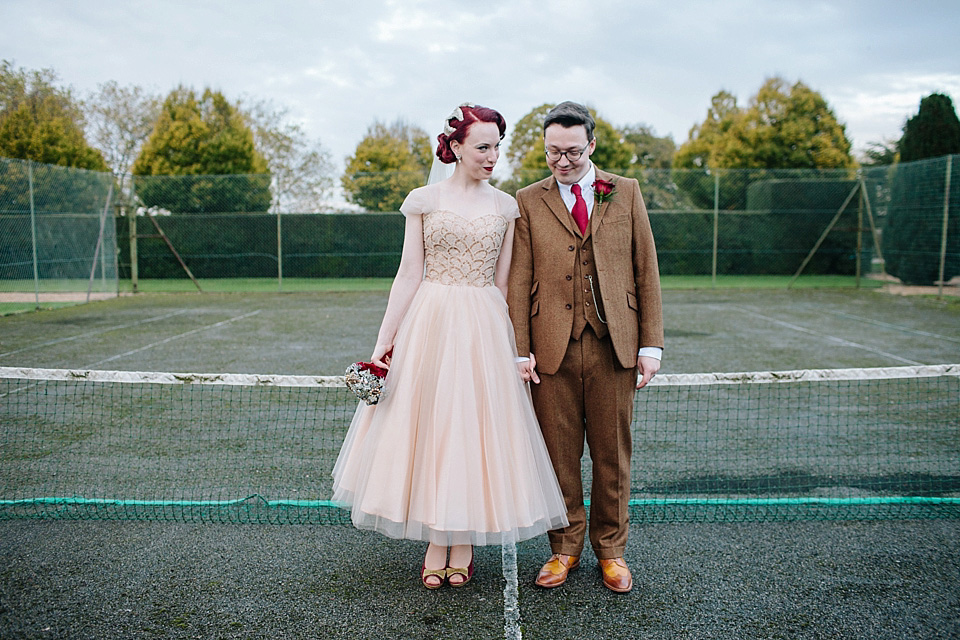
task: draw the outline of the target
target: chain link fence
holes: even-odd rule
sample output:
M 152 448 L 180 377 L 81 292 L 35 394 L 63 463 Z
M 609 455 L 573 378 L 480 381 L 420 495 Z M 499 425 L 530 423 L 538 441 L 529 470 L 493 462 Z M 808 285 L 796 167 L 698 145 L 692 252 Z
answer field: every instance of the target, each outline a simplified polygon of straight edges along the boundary
M 63 296 L 117 295 L 118 289 L 118 262 L 116 229 L 114 212 L 115 184 L 112 174 L 36 163 L 24 160 L 0 158 L 0 293 L 11 299 L 40 302 Z
M 303 214 L 270 214 L 270 176 L 134 176 L 130 192 L 116 199 L 116 237 L 111 216 L 104 217 L 113 183 L 111 176 L 7 160 L 0 167 L 0 222 L 3 232 L 0 287 L 23 286 L 23 282 L 77 281 L 90 275 L 93 255 L 97 256 L 99 283 L 116 274 L 108 268 L 115 260 L 121 278 L 163 278 L 277 278 L 285 278 L 348 277 L 392 277 L 399 263 L 404 223 L 398 212 Z M 640 181 L 655 235 L 662 274 L 707 276 L 752 275 L 848 275 L 875 273 L 896 277 L 906 284 L 941 285 L 960 274 L 960 229 L 956 209 L 960 191 L 958 155 L 917 162 L 856 170 L 632 170 L 625 175 Z M 374 175 L 362 175 L 366 201 L 400 203 L 410 187 L 407 173 Z M 496 185 L 511 193 L 548 175 L 545 171 L 516 172 Z M 82 264 L 81 275 L 67 275 L 66 264 Z M 33 180 L 34 206 L 27 195 Z

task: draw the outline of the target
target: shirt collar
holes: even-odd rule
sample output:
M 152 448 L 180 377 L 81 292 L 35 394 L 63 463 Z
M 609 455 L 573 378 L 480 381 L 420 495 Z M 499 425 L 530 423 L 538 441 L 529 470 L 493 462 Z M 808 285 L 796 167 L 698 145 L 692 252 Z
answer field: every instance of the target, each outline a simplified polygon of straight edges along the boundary
M 581 179 L 576 183 L 580 185 L 582 194 L 588 193 L 596 179 L 596 169 L 591 160 L 590 166 L 588 170 Z M 558 187 L 565 193 L 571 193 L 572 184 L 563 184 L 558 182 Z

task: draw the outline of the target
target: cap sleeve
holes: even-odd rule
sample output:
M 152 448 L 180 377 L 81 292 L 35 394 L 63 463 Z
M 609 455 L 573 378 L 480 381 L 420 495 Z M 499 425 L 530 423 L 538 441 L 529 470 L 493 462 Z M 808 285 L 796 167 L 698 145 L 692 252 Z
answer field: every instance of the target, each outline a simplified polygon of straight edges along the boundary
M 504 192 L 499 192 L 499 205 L 500 213 L 508 220 L 514 220 L 519 217 L 519 209 L 515 198 Z
M 420 187 L 413 190 L 409 193 L 400 207 L 400 211 L 404 216 L 415 215 L 421 215 L 431 210 L 429 206 L 429 195 L 424 187 Z

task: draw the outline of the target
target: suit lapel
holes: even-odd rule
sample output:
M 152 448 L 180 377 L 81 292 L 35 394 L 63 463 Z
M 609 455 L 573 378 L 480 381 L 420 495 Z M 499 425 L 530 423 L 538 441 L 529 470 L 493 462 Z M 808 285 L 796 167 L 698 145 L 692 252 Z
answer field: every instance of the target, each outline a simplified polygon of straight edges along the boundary
M 602 219 L 608 208 L 611 198 L 607 197 L 602 203 L 597 202 L 595 194 L 594 205 L 594 209 L 590 217 L 590 229 L 592 230 L 598 227 L 601 223 Z M 613 177 L 612 175 L 595 168 L 596 180 L 612 181 Z
M 544 203 L 572 235 L 576 235 L 580 232 L 575 226 L 571 214 L 567 209 L 559 192 L 556 179 L 551 177 L 543 186 L 544 191 L 542 198 Z

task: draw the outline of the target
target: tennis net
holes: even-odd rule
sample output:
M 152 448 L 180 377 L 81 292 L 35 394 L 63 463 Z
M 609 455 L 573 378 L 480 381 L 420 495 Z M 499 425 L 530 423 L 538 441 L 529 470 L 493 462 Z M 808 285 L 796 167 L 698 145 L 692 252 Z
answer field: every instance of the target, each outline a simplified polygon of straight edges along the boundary
M 119 519 L 275 523 L 349 523 L 349 514 L 331 502 L 331 470 L 357 404 L 340 377 L 172 373 L 0 367 L 0 518 Z M 710 521 L 778 521 L 804 519 L 960 518 L 960 364 L 911 367 L 696 374 L 662 374 L 636 396 L 630 509 L 634 520 L 657 522 Z M 590 490 L 590 461 L 584 456 L 585 491 Z

